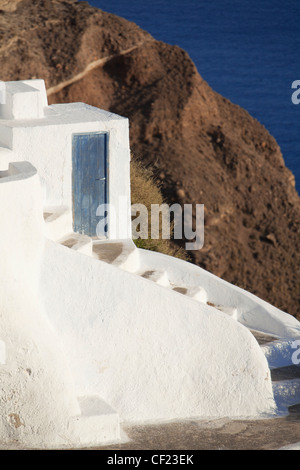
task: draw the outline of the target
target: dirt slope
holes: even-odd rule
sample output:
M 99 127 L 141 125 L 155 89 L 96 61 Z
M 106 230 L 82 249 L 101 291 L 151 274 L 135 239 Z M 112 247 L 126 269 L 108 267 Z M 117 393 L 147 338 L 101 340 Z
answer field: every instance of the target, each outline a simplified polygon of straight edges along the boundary
M 115 16 L 90 7 L 87 3 L 70 0 L 22 0 L 11 2 L 0 0 L 0 80 L 26 79 L 35 77 L 45 79 L 49 94 L 49 103 L 81 101 L 127 116 L 130 120 L 132 155 L 153 167 L 168 202 L 205 204 L 205 246 L 200 251 L 191 252 L 194 262 L 219 276 L 248 290 L 300 319 L 299 233 L 300 221 L 300 199 L 294 187 L 294 177 L 286 167 L 278 145 L 262 125 L 241 108 L 233 104 L 212 90 L 199 74 L 187 53 L 179 48 L 157 41 L 134 24 Z

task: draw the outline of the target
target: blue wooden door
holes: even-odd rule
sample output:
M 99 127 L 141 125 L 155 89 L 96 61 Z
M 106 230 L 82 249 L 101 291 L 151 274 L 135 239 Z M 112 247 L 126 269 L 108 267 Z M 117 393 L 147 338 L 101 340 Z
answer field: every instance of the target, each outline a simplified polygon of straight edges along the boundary
M 99 205 L 108 203 L 107 179 L 108 164 L 107 159 L 108 135 L 104 133 L 87 133 L 83 134 L 74 134 L 72 141 L 72 178 L 73 200 L 73 209 L 74 231 L 91 236 L 96 236 L 96 226 L 100 219 L 96 215 L 97 209 Z

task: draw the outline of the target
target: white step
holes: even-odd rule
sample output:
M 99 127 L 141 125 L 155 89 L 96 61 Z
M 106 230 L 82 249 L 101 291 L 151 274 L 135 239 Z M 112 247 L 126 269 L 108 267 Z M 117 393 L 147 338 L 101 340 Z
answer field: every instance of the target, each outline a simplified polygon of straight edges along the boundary
M 73 233 L 70 234 L 63 237 L 62 239 L 58 240 L 59 243 L 69 248 L 89 256 L 93 256 L 93 242 L 91 238 L 85 235 L 79 234 L 73 232 Z
M 235 307 L 227 307 L 222 305 L 218 305 L 213 303 L 209 301 L 207 301 L 207 304 L 228 315 L 232 317 L 233 319 L 238 320 L 238 309 Z
M 150 270 L 146 270 L 139 275 L 144 278 L 150 280 L 162 286 L 169 287 L 170 285 L 168 277 L 166 272 L 162 271 Z
M 139 253 L 133 241 L 128 239 L 129 240 L 93 240 L 93 256 L 103 261 L 116 266 L 127 271 L 132 273 L 136 272 L 139 266 Z
M 44 208 L 45 231 L 46 237 L 52 240 L 57 241 L 63 237 L 67 234 L 71 232 L 73 224 L 72 211 L 68 209 L 58 208 L 54 208 Z
M 184 287 L 180 286 L 177 286 L 173 287 L 174 292 L 175 291 L 199 301 L 199 302 L 206 303 L 207 301 L 207 294 L 204 288 L 196 286 L 192 286 Z
M 237 320 L 238 318 L 238 312 L 237 308 L 233 307 L 227 307 L 219 306 L 218 309 L 223 312 L 230 316 L 234 319 Z
M 81 414 L 77 416 L 72 417 L 69 422 L 69 427 L 70 435 L 76 446 L 92 446 L 103 445 L 103 443 L 111 443 L 120 441 L 121 437 L 120 422 L 119 415 L 114 409 L 98 396 L 86 396 L 77 398 L 81 410 Z

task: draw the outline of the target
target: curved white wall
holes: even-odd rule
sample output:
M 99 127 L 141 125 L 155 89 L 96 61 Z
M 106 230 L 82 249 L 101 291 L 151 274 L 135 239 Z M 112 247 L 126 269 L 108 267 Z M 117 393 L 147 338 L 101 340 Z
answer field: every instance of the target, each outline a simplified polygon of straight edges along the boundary
M 118 411 L 123 421 L 138 422 L 195 417 L 246 416 L 256 416 L 260 413 L 274 411 L 274 405 L 270 375 L 266 359 L 252 334 L 243 326 L 217 310 L 140 277 L 98 260 L 83 255 L 49 241 L 46 246 L 43 264 L 40 289 L 49 319 L 58 332 L 69 360 L 78 395 L 98 394 Z

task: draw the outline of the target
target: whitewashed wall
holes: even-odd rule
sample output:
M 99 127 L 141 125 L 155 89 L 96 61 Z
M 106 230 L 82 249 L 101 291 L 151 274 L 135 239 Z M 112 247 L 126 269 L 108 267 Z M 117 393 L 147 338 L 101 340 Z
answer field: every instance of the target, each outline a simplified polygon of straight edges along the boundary
M 66 443 L 68 419 L 79 411 L 71 376 L 64 358 L 61 345 L 47 318 L 40 298 L 39 289 L 40 264 L 43 255 L 44 245 L 43 221 L 39 180 L 35 170 L 29 163 L 21 163 L 16 165 L 10 175 L 0 179 L 0 218 L 1 222 L 0 265 L 0 341 L 6 353 L 1 355 L 0 372 L 0 440 L 2 444 L 10 444 L 18 442 L 27 446 L 62 445 Z

